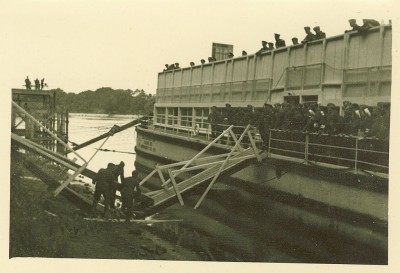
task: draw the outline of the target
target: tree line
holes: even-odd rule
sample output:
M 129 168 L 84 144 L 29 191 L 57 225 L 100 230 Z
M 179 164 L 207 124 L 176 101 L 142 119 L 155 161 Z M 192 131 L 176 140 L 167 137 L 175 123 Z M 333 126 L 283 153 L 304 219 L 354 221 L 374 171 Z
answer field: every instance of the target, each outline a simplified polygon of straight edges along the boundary
M 88 90 L 77 94 L 75 93 L 67 93 L 60 89 L 53 90 L 56 92 L 56 105 L 65 107 L 69 112 L 76 113 L 86 113 L 109 114 L 140 114 L 145 115 L 152 112 L 155 101 L 155 96 L 151 94 L 147 94 L 143 89 L 133 91 L 129 89 L 128 90 L 114 89 L 107 87 L 103 87 L 94 91 Z

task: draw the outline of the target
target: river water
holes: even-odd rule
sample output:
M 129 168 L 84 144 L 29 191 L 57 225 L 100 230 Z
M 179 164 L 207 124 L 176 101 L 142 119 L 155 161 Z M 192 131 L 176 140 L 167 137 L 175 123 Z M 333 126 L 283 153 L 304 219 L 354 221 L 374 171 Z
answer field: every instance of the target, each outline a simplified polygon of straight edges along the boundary
M 373 240 L 368 237 L 376 238 L 377 242 L 385 241 L 385 235 L 365 227 L 352 225 L 351 221 L 345 221 L 338 219 L 333 215 L 311 212 L 295 205 L 278 202 L 263 196 L 252 195 L 231 187 L 216 187 L 209 194 L 199 209 L 194 210 L 193 207 L 201 195 L 193 195 L 185 198 L 185 206 L 174 205 L 153 216 L 152 218 L 182 220 L 181 222 L 174 222 L 154 224 L 148 228 L 161 237 L 175 244 L 195 250 L 203 256 L 205 260 L 257 262 L 304 263 L 330 263 L 383 264 L 387 263 L 387 248 L 385 254 L 385 246 L 371 246 L 364 242 Z M 99 151 L 89 163 L 88 168 L 94 171 L 107 166 L 109 162 L 117 164 L 121 161 L 125 161 L 125 176 L 129 176 L 134 168 L 135 157 L 134 150 L 136 142 L 135 128 L 130 128 L 109 138 L 101 148 L 109 151 Z M 70 141 L 79 144 L 108 131 L 114 125 L 122 125 L 131 121 L 136 116 L 81 114 L 70 114 L 69 133 Z M 80 150 L 79 154 L 87 160 L 97 151 L 103 141 L 100 141 Z M 88 183 L 87 178 L 79 178 Z
M 101 168 L 105 168 L 109 162 L 110 163 L 119 164 L 121 160 L 125 162 L 125 175 L 129 177 L 134 168 L 135 157 L 134 150 L 136 143 L 135 129 L 132 127 L 128 129 L 116 134 L 108 139 L 101 148 L 107 151 L 98 151 L 97 153 L 89 163 L 88 168 L 96 172 Z M 121 115 L 85 114 L 71 113 L 69 117 L 69 141 L 80 144 L 95 137 L 107 132 L 115 125 L 121 126 L 131 121 L 137 116 Z M 99 141 L 79 150 L 78 152 L 84 159 L 89 160 L 105 140 L 101 140 Z M 75 156 L 71 155 L 69 156 L 72 158 Z

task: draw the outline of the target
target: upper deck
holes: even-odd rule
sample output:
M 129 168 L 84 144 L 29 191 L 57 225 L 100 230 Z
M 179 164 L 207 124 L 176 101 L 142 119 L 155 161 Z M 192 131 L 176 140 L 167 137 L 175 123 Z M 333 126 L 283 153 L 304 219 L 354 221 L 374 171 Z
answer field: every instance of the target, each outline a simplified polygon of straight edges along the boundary
M 266 101 L 273 103 L 293 100 L 302 103 L 319 101 L 324 105 L 331 102 L 340 105 L 345 100 L 360 104 L 375 105 L 379 101 L 390 102 L 392 55 L 392 25 L 382 25 L 371 29 L 366 33 L 351 32 L 307 43 L 281 48 L 266 52 L 217 61 L 197 66 L 165 71 L 158 74 L 158 82 L 156 107 L 201 107 L 222 106 L 229 102 L 233 107 L 247 105 L 260 106 Z

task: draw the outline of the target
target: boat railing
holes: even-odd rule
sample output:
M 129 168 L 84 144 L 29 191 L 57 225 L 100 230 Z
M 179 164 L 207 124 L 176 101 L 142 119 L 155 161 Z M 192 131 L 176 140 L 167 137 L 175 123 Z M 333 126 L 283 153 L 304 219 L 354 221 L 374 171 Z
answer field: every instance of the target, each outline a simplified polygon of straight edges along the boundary
M 369 171 L 387 174 L 389 169 L 389 145 L 387 141 L 383 141 L 372 137 L 350 136 L 333 135 L 316 133 L 305 133 L 274 129 L 270 130 L 268 138 L 264 138 L 265 143 L 261 140 L 261 136 L 256 127 L 251 127 L 255 134 L 257 146 L 267 151 L 269 156 L 282 156 L 300 160 L 308 164 L 316 164 L 322 165 L 327 164 L 341 168 L 353 169 L 355 172 L 362 171 Z M 182 123 L 177 116 L 166 117 L 164 114 L 160 114 L 154 119 L 149 121 L 148 128 L 153 130 L 171 134 L 178 135 L 192 139 L 196 138 L 208 141 L 212 140 L 213 136 L 211 124 L 202 119 L 202 123 L 193 122 L 191 118 Z M 221 138 L 220 143 L 227 145 L 233 145 L 234 140 L 230 134 L 226 134 Z M 215 136 L 229 127 L 229 124 L 214 124 Z M 232 130 L 237 138 L 245 128 L 245 126 L 233 126 Z M 249 139 L 243 139 L 243 145 L 250 145 Z
M 369 171 L 383 173 L 388 173 L 389 167 L 389 147 L 388 142 L 382 141 L 378 139 L 369 137 L 349 136 L 341 136 L 313 133 L 294 133 L 289 131 L 277 130 L 270 130 L 267 148 L 269 155 L 280 155 L 299 159 L 306 163 L 313 164 L 325 164 L 334 165 L 340 167 L 352 169 L 356 172 L 361 171 Z
M 198 121 L 193 121 L 192 116 L 181 116 L 180 118 L 176 116 L 165 116 L 165 114 L 158 114 L 155 118 L 149 121 L 148 127 L 153 130 L 157 131 L 161 131 L 165 133 L 169 133 L 186 137 L 191 138 L 195 137 L 209 141 L 213 139 L 213 135 L 211 123 L 207 122 L 204 118 Z M 233 145 L 235 141 L 232 136 L 228 132 L 221 139 L 221 143 L 228 145 Z M 218 135 L 232 125 L 225 123 L 223 124 L 212 124 L 217 128 L 215 131 L 215 135 Z M 235 125 L 231 127 L 236 138 L 240 137 L 240 136 L 247 126 L 241 126 Z M 255 126 L 251 128 L 255 131 L 255 138 L 259 143 L 260 136 Z M 251 145 L 250 141 L 246 137 L 242 142 L 242 144 L 247 145 Z

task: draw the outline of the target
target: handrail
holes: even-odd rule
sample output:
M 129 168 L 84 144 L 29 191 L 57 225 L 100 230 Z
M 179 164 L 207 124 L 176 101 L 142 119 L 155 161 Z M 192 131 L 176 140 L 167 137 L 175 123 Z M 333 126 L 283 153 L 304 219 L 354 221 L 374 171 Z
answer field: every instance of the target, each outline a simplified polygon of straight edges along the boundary
M 313 139 L 321 134 L 310 132 L 299 132 L 299 135 L 303 134 L 305 139 L 300 141 L 282 138 L 278 138 L 274 137 L 275 133 L 290 132 L 287 130 L 271 129 L 268 143 L 264 143 L 268 149 L 268 154 L 273 154 L 278 152 L 291 153 L 295 158 L 299 158 L 293 154 L 303 155 L 306 163 L 308 161 L 310 156 L 314 156 L 313 161 L 315 161 L 315 157 L 330 159 L 335 159 L 354 163 L 353 167 L 356 171 L 360 164 L 388 169 L 388 166 L 376 163 L 374 163 L 374 160 L 378 162 L 388 162 L 388 159 L 384 159 L 389 155 L 389 152 L 383 151 L 366 149 L 365 147 L 359 147 L 360 138 L 357 136 L 345 136 L 348 140 L 353 142 L 356 147 L 324 144 L 322 143 L 311 142 L 309 137 L 314 135 Z M 191 133 L 196 123 L 195 119 L 190 121 L 193 126 L 184 126 L 177 124 L 173 126 L 167 124 L 153 123 L 153 128 L 159 127 L 164 129 L 171 128 L 179 132 L 181 130 L 185 132 Z M 343 156 L 334 157 L 332 156 L 313 153 L 313 150 L 320 148 L 327 148 L 340 154 L 340 151 L 349 151 Z M 198 118 L 203 118 L 202 123 L 202 127 L 197 131 L 201 134 L 205 134 L 209 139 L 211 134 L 211 123 L 207 122 L 203 116 Z M 233 137 L 236 127 L 240 133 L 244 126 L 232 126 L 233 130 L 230 135 L 227 134 L 224 136 L 228 138 L 227 144 L 237 142 Z M 371 155 L 373 158 L 373 155 L 379 156 L 379 158 L 374 157 L 370 163 L 363 157 Z M 157 117 L 162 118 L 162 122 L 168 123 L 168 117 L 165 117 L 165 114 L 162 114 Z M 221 130 L 226 128 L 229 125 L 221 123 L 216 125 Z M 375 137 L 364 137 L 363 140 L 368 141 L 374 141 Z M 280 145 L 284 145 L 284 143 L 291 144 L 292 148 L 280 147 Z M 174 120 L 178 120 L 178 117 L 173 117 Z M 327 137 L 326 133 L 321 135 Z M 277 146 L 277 142 L 282 143 Z M 309 147 L 313 147 L 311 152 Z M 232 142 L 228 139 L 234 140 Z M 352 156 L 351 160 L 348 159 Z M 360 158 L 360 153 L 362 154 Z M 327 162 L 323 160 L 322 162 Z
M 339 160 L 343 162 L 347 161 L 353 163 L 353 169 L 357 172 L 360 163 L 366 165 L 374 167 L 382 168 L 388 170 L 389 167 L 378 163 L 382 162 L 379 157 L 377 162 L 369 162 L 367 161 L 359 155 L 360 152 L 365 153 L 372 155 L 388 156 L 390 154 L 388 152 L 359 148 L 359 137 L 352 137 L 349 139 L 354 139 L 354 143 L 355 147 L 348 147 L 331 145 L 315 143 L 310 143 L 309 138 L 309 134 L 305 134 L 304 142 L 302 141 L 296 141 L 283 139 L 273 138 L 273 130 L 271 130 L 269 140 L 268 154 L 276 154 L 276 151 L 287 153 L 285 156 L 291 157 L 290 154 L 296 154 L 303 155 L 305 162 L 309 162 L 309 157 L 312 156 L 313 160 L 311 161 L 317 162 L 316 157 L 319 158 L 332 159 Z M 337 150 L 340 155 L 340 150 L 346 150 L 352 153 L 350 154 L 346 154 L 347 157 L 343 156 L 333 156 L 329 154 L 322 154 L 317 152 L 322 150 L 315 150 L 317 153 L 309 150 L 310 146 L 318 148 L 329 148 L 334 149 L 333 151 Z M 297 144 L 296 147 L 290 148 L 286 148 L 285 143 Z M 282 145 L 277 147 L 274 143 L 282 143 Z M 298 149 L 304 146 L 304 150 L 300 152 Z M 390 160 L 388 159 L 382 158 L 383 162 Z M 322 161 L 319 160 L 317 161 L 323 163 L 327 161 Z M 330 164 L 338 165 L 340 164 L 331 163 Z M 279 153 L 277 154 L 283 155 Z

